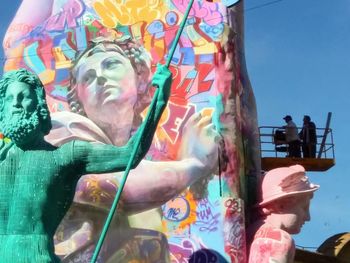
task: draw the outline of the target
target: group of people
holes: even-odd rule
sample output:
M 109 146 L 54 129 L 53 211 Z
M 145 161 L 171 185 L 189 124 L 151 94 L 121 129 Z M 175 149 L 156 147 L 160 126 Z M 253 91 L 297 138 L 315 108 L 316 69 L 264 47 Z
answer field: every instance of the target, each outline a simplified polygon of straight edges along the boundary
M 301 153 L 300 146 L 303 154 L 303 158 L 316 158 L 316 149 L 317 141 L 316 126 L 314 122 L 312 122 L 310 116 L 305 115 L 303 119 L 303 126 L 300 132 L 298 134 L 298 129 L 291 116 L 287 115 L 283 118 L 287 124 L 283 127 L 285 130 L 285 140 L 288 145 L 288 157 L 301 157 Z

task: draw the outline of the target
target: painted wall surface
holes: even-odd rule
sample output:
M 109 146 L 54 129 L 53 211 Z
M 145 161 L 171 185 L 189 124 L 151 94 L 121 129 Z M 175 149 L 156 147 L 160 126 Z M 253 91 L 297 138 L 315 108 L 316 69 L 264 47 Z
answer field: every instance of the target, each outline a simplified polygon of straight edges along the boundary
M 260 169 L 255 100 L 245 68 L 243 37 L 243 1 L 233 0 L 200 1 L 195 1 L 170 67 L 173 74 L 173 82 L 170 100 L 155 136 L 154 142 L 146 158 L 133 173 L 129 189 L 122 200 L 99 258 L 99 262 L 188 262 L 191 257 L 196 262 L 216 262 L 219 256 L 229 262 L 245 262 L 245 227 L 244 206 L 254 193 L 247 190 L 248 180 L 254 181 Z M 5 71 L 24 67 L 38 74 L 45 86 L 54 126 L 48 140 L 57 145 L 73 139 L 80 139 L 122 145 L 136 129 L 147 108 L 153 89 L 148 85 L 157 63 L 164 63 L 189 0 L 24 0 L 10 26 L 4 40 L 4 48 L 7 57 Z M 88 262 L 122 174 L 85 175 L 78 183 L 74 204 L 56 234 L 56 253 L 67 262 Z M 213 149 L 208 149 L 207 145 L 212 145 L 213 139 L 204 126 L 190 118 L 197 113 L 206 116 L 212 116 L 212 121 L 223 136 L 225 149 L 217 163 L 214 158 L 205 162 L 207 174 L 197 172 L 180 161 L 205 158 L 208 153 L 218 155 Z M 161 188 L 151 194 L 142 183 L 144 176 L 151 176 Z M 170 188 L 161 187 L 171 173 L 179 173 L 177 179 Z

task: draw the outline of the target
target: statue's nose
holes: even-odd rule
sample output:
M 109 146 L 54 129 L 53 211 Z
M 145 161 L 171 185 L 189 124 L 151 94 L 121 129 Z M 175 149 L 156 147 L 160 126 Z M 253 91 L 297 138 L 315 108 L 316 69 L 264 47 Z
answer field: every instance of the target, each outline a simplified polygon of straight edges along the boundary
M 14 96 L 12 104 L 12 106 L 16 108 L 20 108 L 22 106 L 21 103 L 21 98 L 18 96 Z

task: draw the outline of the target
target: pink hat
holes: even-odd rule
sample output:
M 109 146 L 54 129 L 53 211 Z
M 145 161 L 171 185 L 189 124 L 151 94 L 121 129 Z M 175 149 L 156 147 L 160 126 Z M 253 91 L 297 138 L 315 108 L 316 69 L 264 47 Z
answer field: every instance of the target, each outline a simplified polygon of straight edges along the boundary
M 273 169 L 267 172 L 263 177 L 261 190 L 262 192 L 262 201 L 257 205 L 263 206 L 275 200 L 285 197 L 306 193 L 313 192 L 319 189 L 319 185 L 315 185 L 309 182 L 308 178 L 305 174 L 305 170 L 303 166 L 299 165 L 294 165 L 289 167 L 284 167 Z

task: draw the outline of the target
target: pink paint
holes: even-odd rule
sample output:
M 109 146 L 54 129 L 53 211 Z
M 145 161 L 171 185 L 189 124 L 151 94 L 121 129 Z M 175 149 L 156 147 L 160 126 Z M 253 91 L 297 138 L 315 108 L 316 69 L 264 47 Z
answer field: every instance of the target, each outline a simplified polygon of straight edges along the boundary
M 304 223 L 310 220 L 309 207 L 314 192 L 320 187 L 311 183 L 306 176 L 304 167 L 297 165 L 292 165 L 294 166 L 277 168 L 270 171 L 265 174 L 262 181 L 261 192 L 262 197 L 261 202 L 257 205 L 258 213 L 258 218 L 248 229 L 248 243 L 250 244 L 249 257 L 249 263 L 281 262 L 282 263 L 293 262 L 295 251 L 295 246 L 291 234 L 299 234 Z
M 289 167 L 283 167 L 274 169 L 266 173 L 263 180 L 262 185 L 262 200 L 258 205 L 263 206 L 275 200 L 285 197 L 298 195 L 304 193 L 311 193 L 317 190 L 320 186 L 310 183 L 307 176 L 305 176 L 305 169 L 300 165 L 294 165 Z
M 222 23 L 223 19 L 221 14 L 219 10 L 219 7 L 217 3 L 212 3 L 205 1 L 201 2 L 201 3 L 198 1 L 194 1 L 191 10 L 189 14 L 190 16 L 194 16 L 202 19 L 209 25 L 216 25 L 220 23 Z M 185 13 L 185 11 L 190 1 L 191 0 L 184 0 L 180 1 L 178 0 L 176 1 L 172 0 L 172 2 L 180 12 Z
M 56 15 L 52 16 L 48 19 L 47 26 L 47 30 L 50 31 L 56 31 L 63 30 L 66 26 L 70 28 L 78 27 L 77 26 L 77 22 L 76 20 L 83 14 L 84 8 L 84 4 L 79 0 L 68 0 L 67 4 L 62 7 L 63 10 Z
M 280 229 L 277 229 L 266 226 L 262 226 L 256 233 L 254 237 L 254 241 L 250 248 L 249 263 L 262 263 L 277 262 L 282 263 L 293 262 L 295 251 L 295 247 L 294 242 L 290 235 L 286 232 Z

